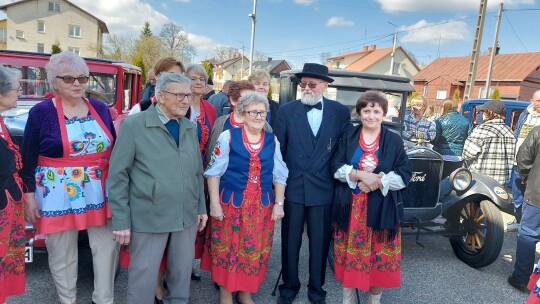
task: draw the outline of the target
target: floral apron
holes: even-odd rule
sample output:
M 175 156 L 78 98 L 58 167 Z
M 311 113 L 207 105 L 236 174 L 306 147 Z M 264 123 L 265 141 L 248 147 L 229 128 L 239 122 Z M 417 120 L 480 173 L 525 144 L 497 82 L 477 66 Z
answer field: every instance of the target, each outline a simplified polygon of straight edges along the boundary
M 36 224 L 38 234 L 48 234 L 72 229 L 83 230 L 90 226 L 100 226 L 106 224 L 106 219 L 112 217 L 108 205 L 105 185 L 108 174 L 108 161 L 112 150 L 113 136 L 91 104 L 85 99 L 90 115 L 80 118 L 76 117 L 65 119 L 61 100 L 57 97 L 55 101 L 62 140 L 63 150 L 63 158 L 52 158 L 39 156 L 38 165 L 35 172 L 36 182 L 36 190 L 35 195 L 41 215 Z

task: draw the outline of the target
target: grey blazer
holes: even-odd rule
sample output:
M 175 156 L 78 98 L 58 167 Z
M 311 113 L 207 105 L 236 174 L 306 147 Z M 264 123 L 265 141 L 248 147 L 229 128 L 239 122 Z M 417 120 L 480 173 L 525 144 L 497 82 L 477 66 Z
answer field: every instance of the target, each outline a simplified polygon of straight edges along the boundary
M 114 231 L 128 229 L 137 232 L 156 233 L 180 231 L 197 223 L 197 214 L 206 214 L 204 194 L 202 162 L 198 147 L 197 128 L 185 117 L 179 119 L 179 148 L 158 116 L 154 104 L 148 110 L 126 118 L 122 123 L 111 157 L 108 182 L 109 190 L 109 203 L 112 214 L 112 223 Z

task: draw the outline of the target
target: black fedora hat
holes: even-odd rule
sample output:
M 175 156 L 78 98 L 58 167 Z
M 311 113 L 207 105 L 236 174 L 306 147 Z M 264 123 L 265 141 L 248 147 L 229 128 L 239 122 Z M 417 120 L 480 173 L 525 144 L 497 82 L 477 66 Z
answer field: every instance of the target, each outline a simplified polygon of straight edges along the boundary
M 334 81 L 334 79 L 333 79 L 328 76 L 328 67 L 325 66 L 320 64 L 312 63 L 305 63 L 304 65 L 301 73 L 296 73 L 295 76 L 299 78 L 306 77 L 310 77 L 319 79 L 324 80 L 330 83 Z

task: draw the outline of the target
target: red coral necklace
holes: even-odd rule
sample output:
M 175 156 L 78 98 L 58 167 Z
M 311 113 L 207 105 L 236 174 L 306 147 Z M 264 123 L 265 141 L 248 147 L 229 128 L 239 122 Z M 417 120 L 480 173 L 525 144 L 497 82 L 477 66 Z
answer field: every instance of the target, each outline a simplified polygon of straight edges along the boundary
M 250 142 L 248 137 L 247 136 L 246 131 L 243 127 L 242 130 L 242 136 L 244 144 L 247 150 L 252 154 L 258 154 L 262 148 L 262 143 L 264 139 L 265 134 L 264 130 L 261 130 L 261 134 L 259 140 L 255 142 Z M 260 146 L 257 148 L 253 148 L 253 146 L 258 146 L 256 145 Z

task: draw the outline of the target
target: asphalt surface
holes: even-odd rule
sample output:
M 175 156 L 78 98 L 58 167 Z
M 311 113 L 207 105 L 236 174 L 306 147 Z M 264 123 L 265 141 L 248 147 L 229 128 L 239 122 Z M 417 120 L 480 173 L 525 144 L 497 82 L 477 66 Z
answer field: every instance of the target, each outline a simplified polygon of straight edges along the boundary
M 505 232 L 504 244 L 499 259 L 490 266 L 479 269 L 471 268 L 457 259 L 452 250 L 448 239 L 443 237 L 423 237 L 419 240 L 423 247 L 416 243 L 414 237 L 405 237 L 403 241 L 402 288 L 385 290 L 382 299 L 382 303 L 401 303 L 405 304 L 436 303 L 524 303 L 528 295 L 514 289 L 505 282 L 512 271 L 516 245 L 516 232 Z M 27 265 L 27 294 L 11 298 L 7 303 L 13 304 L 18 303 L 24 304 L 37 303 L 59 303 L 52 278 L 48 268 L 46 255 L 34 255 L 34 263 Z M 276 227 L 276 237 L 266 278 L 259 291 L 253 298 L 256 303 L 276 303 L 277 298 L 270 295 L 280 271 L 280 248 L 279 227 Z M 91 255 L 89 249 L 80 249 L 80 258 L 78 288 L 78 304 L 90 304 L 93 284 L 93 276 L 91 268 Z M 202 281 L 191 283 L 191 304 L 219 303 L 218 299 L 219 293 L 214 288 L 208 273 L 202 271 Z M 307 270 L 308 266 L 307 236 L 304 237 L 301 253 L 302 262 L 300 269 L 302 288 L 294 303 L 299 304 L 308 303 L 306 286 L 308 278 Z M 327 303 L 342 303 L 341 285 L 335 280 L 329 266 L 327 268 L 327 280 L 325 288 L 328 292 Z M 127 270 L 121 269 L 116 282 L 115 303 L 126 304 Z M 367 303 L 367 294 L 360 292 L 361 303 Z M 504 223 L 508 222 L 513 218 L 504 214 Z

